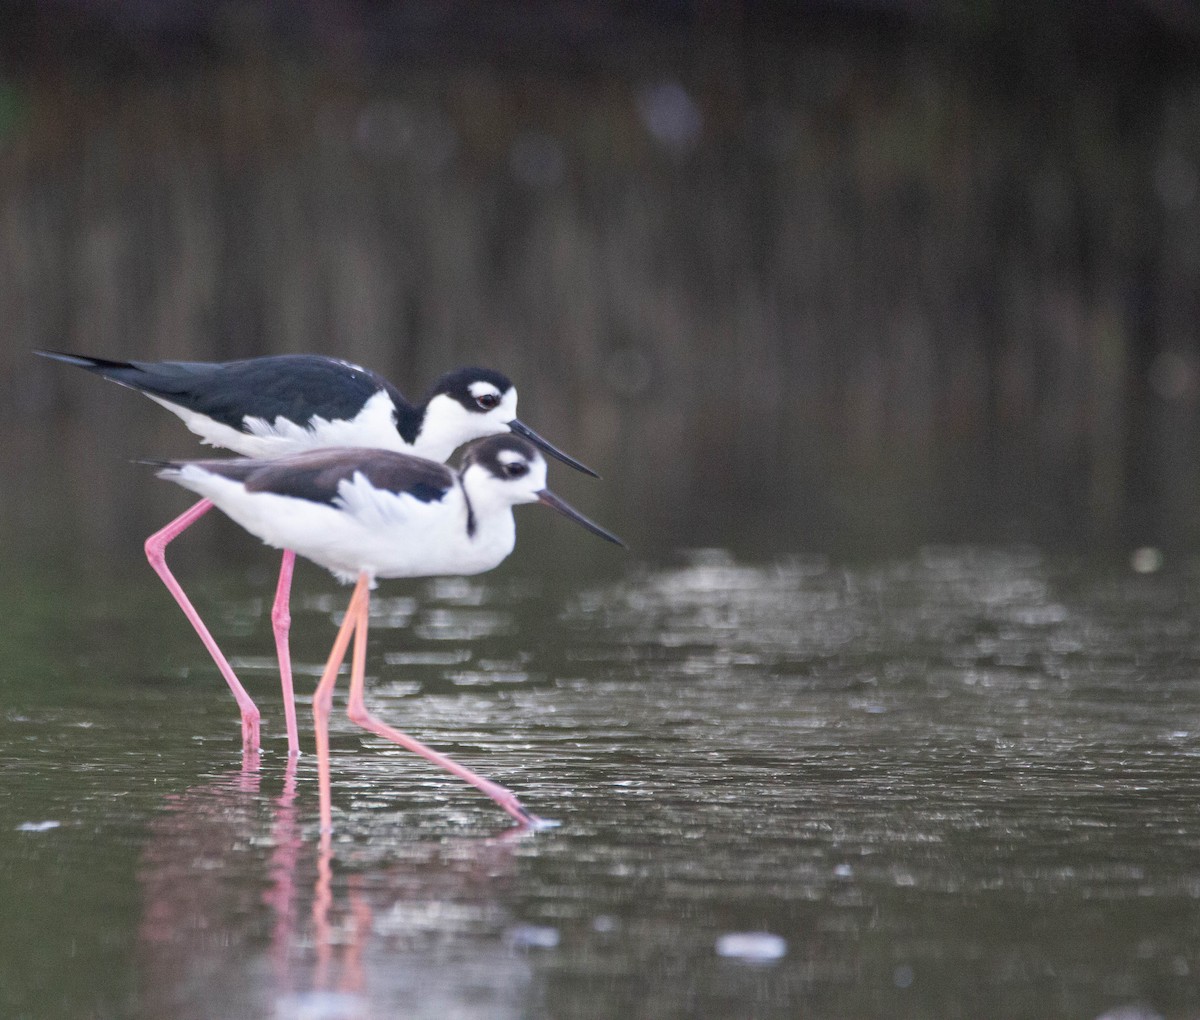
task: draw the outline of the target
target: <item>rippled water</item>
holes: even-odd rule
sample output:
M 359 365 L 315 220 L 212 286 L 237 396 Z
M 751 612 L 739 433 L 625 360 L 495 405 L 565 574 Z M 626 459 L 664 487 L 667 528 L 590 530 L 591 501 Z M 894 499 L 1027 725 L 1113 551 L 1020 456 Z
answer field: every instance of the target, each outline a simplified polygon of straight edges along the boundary
M 369 700 L 377 714 L 516 790 L 530 809 L 563 823 L 556 830 L 519 835 L 488 800 L 340 719 L 333 736 L 335 841 L 326 855 L 317 842 L 314 756 L 287 767 L 267 616 L 270 579 L 210 574 L 191 588 L 264 711 L 264 754 L 242 761 L 233 702 L 154 579 L 13 577 L 4 582 L 0 815 L 0 1015 L 7 1017 L 1006 1017 L 1195 1016 L 1200 1014 L 1200 571 L 1183 564 L 1143 577 L 1122 565 L 1056 560 L 1031 551 L 933 550 L 882 564 L 846 566 L 811 558 L 751 566 L 712 550 L 605 579 L 549 583 L 517 567 L 477 580 L 384 585 L 374 602 L 368 665 Z M 300 689 L 311 690 L 348 593 L 304 572 L 293 613 Z

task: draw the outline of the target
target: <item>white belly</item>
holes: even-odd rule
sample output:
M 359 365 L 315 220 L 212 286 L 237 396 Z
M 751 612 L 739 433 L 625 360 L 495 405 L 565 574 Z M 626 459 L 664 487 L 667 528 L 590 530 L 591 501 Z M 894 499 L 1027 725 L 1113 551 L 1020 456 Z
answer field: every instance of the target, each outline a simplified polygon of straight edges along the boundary
M 328 569 L 343 581 L 354 581 L 364 570 L 373 578 L 392 578 L 476 574 L 494 568 L 510 554 L 515 544 L 515 528 L 511 508 L 478 522 L 474 535 L 468 534 L 466 505 L 460 489 L 452 489 L 441 501 L 425 503 L 410 497 L 371 489 L 360 476 L 341 487 L 343 505 L 337 507 L 273 493 L 246 492 L 241 483 L 185 466 L 177 481 L 209 499 L 229 517 L 270 546 L 292 551 Z

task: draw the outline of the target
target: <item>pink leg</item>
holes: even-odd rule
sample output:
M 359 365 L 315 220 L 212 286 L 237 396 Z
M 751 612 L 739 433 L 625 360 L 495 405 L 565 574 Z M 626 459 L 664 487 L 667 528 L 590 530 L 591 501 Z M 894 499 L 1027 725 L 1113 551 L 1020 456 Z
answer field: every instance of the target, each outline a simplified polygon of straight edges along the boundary
M 509 790 L 475 773 L 444 755 L 374 718 L 365 707 L 364 684 L 366 640 L 368 619 L 367 606 L 364 602 L 359 621 L 352 665 L 348 716 L 356 724 L 413 752 L 475 787 L 494 801 L 523 827 L 530 828 L 544 827 L 554 824 L 539 819 L 522 806 L 516 796 Z
M 296 758 L 300 753 L 288 638 L 291 620 L 289 608 L 290 592 L 296 554 L 291 550 L 285 550 L 282 559 L 276 596 L 272 611 L 272 622 L 279 664 L 289 752 L 289 757 Z
M 368 578 L 364 572 L 359 578 L 352 595 L 345 617 L 337 635 L 323 674 L 313 697 L 313 712 L 318 764 L 321 844 L 323 850 L 329 849 L 329 836 L 332 831 L 330 767 L 328 725 L 332 704 L 332 695 L 338 672 L 345 657 L 351 634 L 356 629 L 360 616 L 365 617 L 369 597 Z
M 166 546 L 210 509 L 214 505 L 205 498 L 146 540 L 145 551 L 149 562 L 173 596 L 200 637 L 237 700 L 241 713 L 243 748 L 256 752 L 259 747 L 259 711 L 239 681 L 205 625 L 167 566 L 165 556 Z

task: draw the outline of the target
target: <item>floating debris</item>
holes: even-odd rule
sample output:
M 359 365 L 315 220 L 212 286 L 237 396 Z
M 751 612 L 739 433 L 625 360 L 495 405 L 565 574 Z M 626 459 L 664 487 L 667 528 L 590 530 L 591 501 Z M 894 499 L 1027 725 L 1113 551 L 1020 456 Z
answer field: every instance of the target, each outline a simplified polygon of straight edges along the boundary
M 56 820 L 47 820 L 35 822 L 25 822 L 17 826 L 17 831 L 30 832 L 42 832 L 51 830 L 60 827 L 62 823 Z
M 770 963 L 785 957 L 787 950 L 786 940 L 780 936 L 765 932 L 735 932 L 722 935 L 716 940 L 716 951 L 719 956 L 738 959 L 753 963 Z

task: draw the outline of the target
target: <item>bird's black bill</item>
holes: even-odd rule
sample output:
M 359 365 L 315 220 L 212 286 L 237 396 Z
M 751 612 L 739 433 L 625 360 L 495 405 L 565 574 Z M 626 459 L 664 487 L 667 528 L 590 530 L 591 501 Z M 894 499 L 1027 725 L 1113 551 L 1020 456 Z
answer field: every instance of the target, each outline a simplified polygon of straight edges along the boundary
M 527 439 L 548 454 L 566 464 L 584 473 L 596 478 L 600 477 L 598 473 L 554 446 L 519 420 L 514 419 L 508 423 L 511 431 Z
M 537 493 L 538 500 L 543 504 L 555 510 L 578 523 L 588 530 L 602 539 L 626 548 L 625 544 L 617 537 L 581 514 L 560 498 L 548 490 L 544 489 Z

